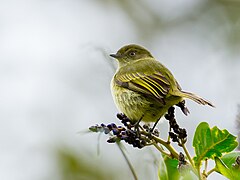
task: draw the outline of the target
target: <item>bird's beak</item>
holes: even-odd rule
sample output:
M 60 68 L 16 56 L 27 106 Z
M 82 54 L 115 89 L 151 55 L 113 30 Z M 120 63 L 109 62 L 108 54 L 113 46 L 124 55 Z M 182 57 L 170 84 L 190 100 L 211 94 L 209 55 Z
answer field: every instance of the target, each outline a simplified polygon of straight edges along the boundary
M 121 58 L 121 55 L 117 54 L 110 54 L 111 57 L 116 58 L 116 59 Z

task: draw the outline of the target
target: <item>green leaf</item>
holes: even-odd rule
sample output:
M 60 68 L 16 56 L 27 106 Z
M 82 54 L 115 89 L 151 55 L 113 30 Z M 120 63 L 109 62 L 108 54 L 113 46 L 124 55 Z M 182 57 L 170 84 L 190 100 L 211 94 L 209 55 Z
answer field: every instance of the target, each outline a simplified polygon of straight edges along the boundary
M 160 161 L 158 174 L 159 178 L 159 180 L 176 180 L 180 179 L 189 180 L 197 180 L 198 178 L 192 171 L 191 167 L 188 163 L 188 165 L 182 165 L 186 167 L 183 167 L 179 169 L 178 164 L 178 160 L 174 159 L 171 158 L 165 155 L 161 155 L 163 156 L 163 160 Z
M 225 162 L 221 159 L 217 157 L 215 159 L 216 167 L 215 167 L 218 172 L 229 179 L 232 180 L 240 179 L 240 173 L 239 169 L 234 169 L 234 167 L 232 166 L 235 162 L 232 157 L 234 156 L 233 154 L 229 154 L 229 156 L 222 158 L 228 163 L 230 164 L 223 163 Z M 232 162 L 232 164 L 229 163 Z M 235 160 L 237 157 L 236 155 L 236 157 Z
M 170 180 L 175 179 L 179 179 L 180 175 L 178 170 L 177 168 L 178 164 L 178 160 L 170 158 L 167 156 L 164 158 L 164 160 L 168 174 L 168 179 Z
M 220 173 L 226 177 L 230 179 L 232 179 L 232 175 L 231 171 L 224 163 L 220 158 L 216 157 L 215 160 L 216 166 L 216 170 Z
M 218 129 L 215 125 L 211 130 L 210 128 L 208 124 L 209 123 L 203 122 L 198 125 L 198 126 L 195 133 L 193 141 L 193 148 L 194 146 L 196 156 L 194 158 L 195 163 L 197 167 L 199 167 L 201 163 L 202 160 L 207 159 L 214 159 L 214 157 L 221 157 L 223 153 L 230 152 L 236 148 L 238 144 L 236 140 L 236 137 L 229 133 L 226 129 L 222 130 Z
M 238 179 L 240 179 L 240 172 L 239 168 L 234 168 L 233 164 L 234 165 L 238 156 L 240 156 L 240 152 L 234 152 L 224 155 L 220 160 L 219 158 L 215 158 L 216 167 L 217 171 L 226 177 L 233 180 Z
M 225 155 L 221 157 L 221 159 L 227 167 L 231 169 L 233 164 L 234 164 L 238 156 L 240 156 L 240 152 L 230 152 L 232 153 L 225 154 Z
M 164 161 L 162 157 L 160 160 L 158 172 L 158 179 L 161 180 L 168 180 L 168 172 Z
M 158 174 L 159 178 L 159 180 L 164 180 L 179 179 L 180 175 L 177 168 L 178 164 L 178 160 L 175 159 L 171 159 L 171 158 L 165 155 L 162 155 L 163 159 L 160 161 Z

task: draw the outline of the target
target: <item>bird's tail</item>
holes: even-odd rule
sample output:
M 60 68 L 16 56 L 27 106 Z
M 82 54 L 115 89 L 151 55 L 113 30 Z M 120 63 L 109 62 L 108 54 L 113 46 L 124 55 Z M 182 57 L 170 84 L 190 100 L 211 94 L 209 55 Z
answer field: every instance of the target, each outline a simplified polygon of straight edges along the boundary
M 179 97 L 180 95 L 181 97 L 190 99 L 198 103 L 199 104 L 204 105 L 208 105 L 212 107 L 215 107 L 211 102 L 200 97 L 192 93 L 183 91 L 180 91 L 179 93 Z

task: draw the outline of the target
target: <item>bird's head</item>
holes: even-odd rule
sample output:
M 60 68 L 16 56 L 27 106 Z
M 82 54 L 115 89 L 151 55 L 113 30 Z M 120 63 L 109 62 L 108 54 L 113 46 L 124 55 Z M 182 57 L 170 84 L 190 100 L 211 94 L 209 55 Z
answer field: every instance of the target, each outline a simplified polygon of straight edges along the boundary
M 120 66 L 123 66 L 134 61 L 145 58 L 153 58 L 153 57 L 149 51 L 142 47 L 138 45 L 132 44 L 124 46 L 122 48 L 118 50 L 116 54 L 110 54 L 110 56 L 118 60 Z

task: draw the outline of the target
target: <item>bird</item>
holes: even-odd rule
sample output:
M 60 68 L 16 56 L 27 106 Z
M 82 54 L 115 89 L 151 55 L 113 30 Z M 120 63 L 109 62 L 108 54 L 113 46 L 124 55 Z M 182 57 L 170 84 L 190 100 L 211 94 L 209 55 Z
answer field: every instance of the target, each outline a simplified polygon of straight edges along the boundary
M 188 115 L 189 111 L 185 106 L 185 99 L 190 99 L 199 104 L 214 107 L 214 105 L 209 101 L 201 97 L 190 92 L 183 91 L 179 84 L 169 69 L 152 56 L 152 54 L 144 47 L 134 44 L 130 44 L 122 47 L 114 54 L 110 54 L 110 56 L 116 59 L 118 63 L 117 69 L 111 81 L 111 92 L 115 103 L 119 111 L 128 117 L 132 124 L 136 124 L 141 121 L 149 123 L 151 122 L 155 122 L 154 127 L 158 122 L 166 113 L 170 107 L 176 105 L 180 106 L 184 114 Z

